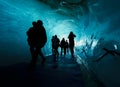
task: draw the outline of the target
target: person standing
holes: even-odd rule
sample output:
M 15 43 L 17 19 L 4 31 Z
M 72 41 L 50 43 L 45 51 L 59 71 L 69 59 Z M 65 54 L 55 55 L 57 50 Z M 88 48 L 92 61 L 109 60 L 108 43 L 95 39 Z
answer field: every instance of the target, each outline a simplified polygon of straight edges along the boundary
M 57 62 L 57 58 L 59 55 L 58 49 L 60 41 L 58 37 L 57 36 L 56 34 L 53 39 L 52 46 L 53 44 L 53 59 L 54 65 L 53 63 L 53 68 L 57 68 L 58 67 Z
M 52 46 L 52 54 L 54 54 L 54 48 L 55 50 L 54 44 L 55 36 L 52 36 L 51 42 Z
M 58 37 L 57 36 L 56 34 L 54 37 L 54 43 L 53 41 L 54 49 L 55 57 L 58 57 L 59 54 L 58 50 L 59 44 L 60 46 L 60 41 Z
M 69 51 L 69 45 L 68 40 L 66 40 L 65 45 L 66 49 L 66 53 L 70 52 Z
M 74 39 L 76 37 L 75 33 L 74 35 L 72 31 L 71 31 L 68 37 L 69 41 L 69 46 L 72 58 L 74 57 L 74 48 L 75 44 Z
M 60 43 L 61 51 L 61 57 L 63 52 L 64 50 L 64 57 L 66 54 L 66 43 L 64 38 L 63 37 Z

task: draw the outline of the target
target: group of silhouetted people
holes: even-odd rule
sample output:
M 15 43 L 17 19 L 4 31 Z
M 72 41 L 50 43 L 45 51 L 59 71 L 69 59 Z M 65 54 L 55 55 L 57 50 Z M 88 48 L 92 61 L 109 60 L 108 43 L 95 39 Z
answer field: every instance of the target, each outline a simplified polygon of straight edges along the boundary
M 62 56 L 64 52 L 64 57 L 70 48 L 70 51 L 73 58 L 74 56 L 74 46 L 75 44 L 74 39 L 76 36 L 77 35 L 73 34 L 73 32 L 70 32 L 69 36 L 68 34 L 69 43 L 66 39 L 65 41 L 65 38 L 62 38 L 61 42 L 60 39 L 56 36 L 58 35 L 52 36 L 51 43 L 52 41 L 52 52 L 55 58 L 56 57 L 59 55 L 58 48 L 59 46 L 61 49 L 61 56 Z
M 38 57 L 38 55 L 40 55 L 42 59 L 42 65 L 44 65 L 45 60 L 46 60 L 41 50 L 42 46 L 43 48 L 46 42 L 47 42 L 47 38 L 46 31 L 43 25 L 43 22 L 40 20 L 39 19 L 36 23 L 36 21 L 32 22 L 32 26 L 33 25 L 27 32 L 28 39 L 27 40 L 30 47 L 30 51 L 32 56 L 31 65 L 30 63 L 30 68 L 34 68 L 36 66 L 36 62 Z
M 43 22 L 40 20 L 39 20 L 32 22 L 32 24 L 34 26 L 30 27 L 30 28 L 27 32 L 27 38 L 28 36 L 27 40 L 30 47 L 30 51 L 32 56 L 32 59 L 30 64 L 30 68 L 33 69 L 35 68 L 38 57 L 38 55 L 40 55 L 42 59 L 42 65 L 44 65 L 46 59 L 43 54 L 41 50 L 41 47 L 42 49 L 45 45 L 47 41 L 47 37 L 45 27 L 44 29 Z M 74 56 L 74 44 L 75 46 L 74 42 L 74 38 L 77 36 L 74 34 L 73 34 L 72 30 L 68 36 L 69 41 L 68 41 L 63 38 L 62 38 L 61 42 L 57 35 L 52 36 L 51 43 L 52 41 L 52 52 L 54 56 L 54 61 L 56 61 L 56 57 L 57 57 L 59 56 L 58 47 L 61 47 L 61 57 L 62 55 L 63 51 L 65 56 L 66 55 L 66 51 L 67 53 L 69 48 L 72 56 L 73 58 Z
M 51 39 L 52 45 L 52 52 L 55 57 L 57 57 L 59 54 L 58 49 L 60 41 L 58 37 L 57 36 L 57 35 L 53 36 L 52 37 L 52 41 Z
M 66 38 L 62 38 L 62 39 L 60 43 L 61 51 L 61 57 L 64 52 L 64 56 L 67 54 L 65 53 L 69 51 L 68 50 L 69 44 L 67 40 L 64 39 Z

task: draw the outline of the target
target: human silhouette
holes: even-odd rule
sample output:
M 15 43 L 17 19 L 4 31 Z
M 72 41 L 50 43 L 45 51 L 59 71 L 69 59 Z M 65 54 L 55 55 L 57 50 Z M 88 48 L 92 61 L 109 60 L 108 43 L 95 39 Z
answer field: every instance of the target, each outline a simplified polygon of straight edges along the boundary
M 64 50 L 64 57 L 66 54 L 66 43 L 64 38 L 63 37 L 60 43 L 61 51 L 61 57 L 63 52 Z
M 53 68 L 57 68 L 58 64 L 57 66 L 57 58 L 59 54 L 58 49 L 60 42 L 59 38 L 58 38 L 56 34 L 55 36 L 53 36 L 51 40 L 52 40 L 52 44 L 53 50 L 52 48 L 53 52 L 53 59 L 54 65 L 53 63 Z
M 43 25 L 43 22 L 40 20 L 36 21 L 38 22 L 33 22 L 33 27 L 30 28 L 27 32 L 28 40 L 27 40 L 30 47 L 31 54 L 32 56 L 32 60 L 30 66 L 32 68 L 34 68 L 36 66 L 36 62 L 38 57 L 38 55 L 40 55 L 42 59 L 42 65 L 44 65 L 45 59 L 45 58 L 41 50 L 41 47 L 42 49 L 47 41 L 47 38 L 46 31 Z
M 74 57 L 74 48 L 75 44 L 74 39 L 76 37 L 75 33 L 74 35 L 72 31 L 71 31 L 68 37 L 69 41 L 69 46 L 72 58 Z
M 57 57 L 59 54 L 58 49 L 60 42 L 59 38 L 58 38 L 56 34 L 54 37 L 53 48 L 54 46 L 54 57 Z
M 37 26 L 37 24 L 34 20 L 32 23 L 33 27 L 30 28 L 27 32 L 27 36 L 28 36 L 27 40 L 30 47 L 30 51 L 33 59 L 34 52 L 34 48 L 36 43 L 34 37 L 35 39 L 35 30 Z
M 54 54 L 54 48 L 55 50 L 54 44 L 55 40 L 54 42 L 55 38 L 55 36 L 52 36 L 51 42 L 52 44 L 52 54 Z
M 66 40 L 65 45 L 66 49 L 66 53 L 70 52 L 69 51 L 69 45 L 68 40 Z

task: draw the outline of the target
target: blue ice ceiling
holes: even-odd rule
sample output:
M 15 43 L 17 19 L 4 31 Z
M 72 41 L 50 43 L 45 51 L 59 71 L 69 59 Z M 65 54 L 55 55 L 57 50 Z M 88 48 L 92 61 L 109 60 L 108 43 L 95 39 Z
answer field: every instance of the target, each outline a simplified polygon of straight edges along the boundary
M 48 0 L 50 1 L 44 0 L 0 0 L 0 56 L 1 60 L 0 63 L 1 65 L 5 65 L 11 63 L 15 63 L 29 60 L 30 58 L 29 47 L 26 40 L 26 31 L 32 26 L 31 22 L 39 19 L 43 20 L 44 24 L 45 27 L 47 31 L 48 41 L 46 45 L 43 49 L 45 55 L 49 55 L 51 52 L 51 36 L 57 34 L 60 39 L 64 36 L 67 40 L 67 37 L 70 31 L 72 31 L 77 35 L 76 40 L 76 49 L 80 48 L 86 44 L 86 40 L 90 44 L 92 35 L 94 38 L 92 46 L 92 51 L 97 46 L 98 41 L 99 43 L 99 39 L 103 38 L 107 41 L 116 41 L 119 45 L 119 37 L 120 31 L 119 26 L 120 20 L 119 1 L 115 0 L 63 0 Z M 117 43 L 111 45 L 114 46 Z

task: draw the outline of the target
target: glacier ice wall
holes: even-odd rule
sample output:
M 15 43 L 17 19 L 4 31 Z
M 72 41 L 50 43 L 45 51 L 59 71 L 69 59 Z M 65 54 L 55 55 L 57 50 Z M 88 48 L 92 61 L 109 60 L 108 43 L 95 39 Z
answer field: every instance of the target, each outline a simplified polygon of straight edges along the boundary
M 27 39 L 26 35 L 26 31 L 32 26 L 31 22 L 39 19 L 43 20 L 44 25 L 46 29 L 47 33 L 48 40 L 46 45 L 43 49 L 44 54 L 47 55 L 51 54 L 51 36 L 57 34 L 60 39 L 64 36 L 67 40 L 67 37 L 70 31 L 73 31 L 77 36 L 75 40 L 76 44 L 76 48 L 75 52 L 79 55 L 86 61 L 88 65 L 99 77 L 108 87 L 113 87 L 115 84 L 115 87 L 119 87 L 120 86 L 119 82 L 120 74 L 119 76 L 120 70 L 120 61 L 119 56 L 113 56 L 109 55 L 105 56 L 102 60 L 96 63 L 90 61 L 97 58 L 101 55 L 105 53 L 105 51 L 101 48 L 105 47 L 112 50 L 116 50 L 120 53 L 120 38 L 119 40 L 120 28 L 119 24 L 120 22 L 120 10 L 119 12 L 120 5 L 120 1 L 116 0 L 63 0 L 18 0 L 0 0 L 0 65 L 9 65 L 25 61 L 29 61 L 31 57 L 29 51 L 29 47 L 26 40 Z M 88 59 L 84 53 L 82 53 L 82 47 L 86 46 L 86 44 L 91 44 L 92 41 L 92 44 L 90 50 L 89 48 L 85 49 L 87 53 L 86 53 L 89 58 Z M 80 2 L 83 1 L 82 3 Z

